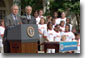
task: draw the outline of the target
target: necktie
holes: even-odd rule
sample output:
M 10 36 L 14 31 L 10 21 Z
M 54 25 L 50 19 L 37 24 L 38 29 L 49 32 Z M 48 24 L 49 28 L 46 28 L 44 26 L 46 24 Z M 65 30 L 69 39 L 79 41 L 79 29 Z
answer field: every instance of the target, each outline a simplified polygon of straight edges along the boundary
M 14 16 L 14 17 L 16 21 L 16 16 Z
M 17 24 L 17 17 L 15 16 L 14 15 L 15 19 L 15 23 Z

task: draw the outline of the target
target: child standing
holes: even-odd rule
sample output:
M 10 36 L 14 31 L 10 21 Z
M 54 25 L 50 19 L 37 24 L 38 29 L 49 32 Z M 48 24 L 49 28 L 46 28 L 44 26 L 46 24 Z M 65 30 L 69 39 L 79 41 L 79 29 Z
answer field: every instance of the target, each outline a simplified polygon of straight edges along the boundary
M 75 53 L 80 53 L 80 33 L 77 33 L 76 35 L 76 39 L 78 43 L 77 47 L 77 51 L 76 49 Z
M 3 46 L 2 41 L 2 37 L 3 39 L 5 29 L 4 24 L 4 20 L 2 18 L 0 21 L 0 52 L 2 52 Z
M 55 32 L 52 27 L 52 23 L 50 22 L 48 22 L 47 27 L 47 31 L 46 35 L 48 42 L 54 42 L 55 34 Z M 55 53 L 55 49 L 47 49 L 47 53 Z
M 65 23 L 66 22 L 62 21 L 60 23 L 60 28 L 61 32 L 64 32 L 65 30 Z
M 46 19 L 42 18 L 41 17 L 40 22 L 38 25 L 38 29 L 40 38 L 40 43 L 41 45 L 44 41 L 44 40 L 43 36 L 45 32 L 47 29 L 47 24 L 45 24 L 45 20 Z M 43 46 L 40 46 L 40 50 L 43 50 Z
M 59 25 L 56 25 L 54 31 L 55 29 L 55 41 L 60 42 L 61 40 L 61 38 L 60 27 Z
M 65 35 L 66 37 L 66 41 L 71 41 L 75 40 L 75 35 L 71 32 L 70 31 L 70 26 L 68 25 L 65 26 L 65 32 L 61 35 Z
M 66 25 L 67 23 L 70 27 L 70 31 L 72 31 L 72 24 L 70 22 L 71 19 L 69 18 L 66 19 Z

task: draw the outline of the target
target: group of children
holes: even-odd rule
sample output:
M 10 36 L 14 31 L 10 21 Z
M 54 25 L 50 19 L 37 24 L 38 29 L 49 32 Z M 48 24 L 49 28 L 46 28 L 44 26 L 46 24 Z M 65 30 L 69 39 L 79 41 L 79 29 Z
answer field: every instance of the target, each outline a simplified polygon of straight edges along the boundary
M 61 18 L 57 18 L 57 14 L 58 16 L 57 12 L 54 13 L 54 17 L 52 20 L 51 16 L 48 20 L 47 18 L 47 23 L 44 17 L 41 17 L 39 22 L 38 20 L 39 23 L 37 23 L 38 27 L 38 29 L 40 37 L 40 44 L 43 44 L 42 43 L 47 41 L 48 42 L 54 42 L 67 41 L 78 41 L 78 50 L 74 53 L 80 53 L 80 38 L 79 34 L 75 36 L 75 35 L 72 31 L 72 24 L 70 24 L 70 18 L 66 18 L 65 15 L 65 14 L 63 11 L 61 14 Z M 55 49 L 49 49 L 48 48 L 47 53 L 55 53 Z M 40 50 L 43 50 L 43 46 L 41 45 Z M 77 40 L 76 38 L 77 36 Z

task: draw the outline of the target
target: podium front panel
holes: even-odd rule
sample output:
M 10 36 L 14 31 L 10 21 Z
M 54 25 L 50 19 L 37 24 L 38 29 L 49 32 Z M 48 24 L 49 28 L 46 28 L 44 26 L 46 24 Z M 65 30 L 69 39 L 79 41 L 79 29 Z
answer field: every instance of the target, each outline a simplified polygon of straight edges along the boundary
M 34 42 L 38 41 L 39 38 L 38 27 L 36 24 L 25 24 L 21 26 L 21 38 L 22 42 Z M 27 28 L 31 26 L 34 30 L 34 36 L 30 37 L 27 33 Z

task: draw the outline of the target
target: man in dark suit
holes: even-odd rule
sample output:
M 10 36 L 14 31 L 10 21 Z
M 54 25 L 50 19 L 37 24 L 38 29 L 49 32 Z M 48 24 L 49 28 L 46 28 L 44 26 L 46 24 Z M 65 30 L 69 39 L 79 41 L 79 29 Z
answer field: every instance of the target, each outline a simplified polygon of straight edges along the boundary
M 25 24 L 36 24 L 36 19 L 31 15 L 32 11 L 32 7 L 30 6 L 26 6 L 25 11 L 26 11 L 26 15 L 24 16 L 22 16 L 22 23 Z
M 6 28 L 3 41 L 4 47 L 4 51 L 5 53 L 9 53 L 10 51 L 10 49 L 9 46 L 10 48 L 9 43 L 7 39 L 7 33 L 8 29 L 11 29 L 17 25 L 22 23 L 20 19 L 20 15 L 19 17 L 18 12 L 19 7 L 17 5 L 13 5 L 11 8 L 11 14 L 5 17 L 4 21 L 5 25 L 5 30 Z

